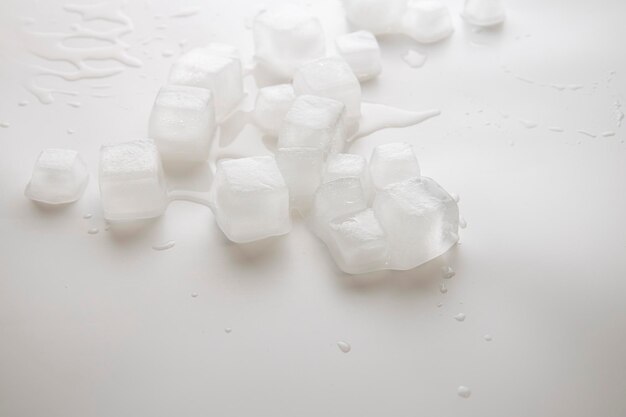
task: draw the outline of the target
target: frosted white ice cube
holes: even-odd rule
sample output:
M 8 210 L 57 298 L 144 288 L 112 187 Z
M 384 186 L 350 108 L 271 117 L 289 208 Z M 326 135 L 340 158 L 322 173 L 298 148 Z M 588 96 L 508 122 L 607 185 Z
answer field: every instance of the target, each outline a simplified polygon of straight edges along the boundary
M 345 106 L 340 102 L 332 99 L 307 95 L 300 95 L 294 100 L 284 119 L 279 133 L 278 148 L 302 147 L 317 148 L 327 153 L 339 152 L 344 148 L 346 136 L 344 120 L 345 112 Z
M 249 242 L 288 233 L 291 229 L 291 223 L 289 211 L 289 193 L 285 182 L 273 156 L 261 156 L 217 161 L 217 169 L 211 191 L 216 220 L 219 226 L 228 239 L 234 242 L 241 243 Z
M 335 41 L 338 53 L 348 64 L 356 76 L 360 81 L 365 81 L 376 77 L 382 72 L 380 48 L 375 37 L 371 32 L 365 31 L 359 31 L 338 36 Z
M 325 39 L 322 27 L 318 19 L 300 7 L 291 4 L 288 4 L 261 12 L 255 19 L 253 25 L 253 32 L 255 48 L 255 57 L 262 66 L 272 73 L 286 80 L 290 80 L 296 68 L 303 63 L 324 56 L 326 49 Z
M 375 34 L 396 33 L 400 32 L 400 27 L 402 16 L 406 6 L 406 0 L 345 0 L 343 1 L 347 19 L 355 28 L 368 30 Z
M 381 145 L 374 148 L 370 161 L 370 174 L 373 185 L 378 190 L 382 189 L 388 185 L 397 182 L 403 181 L 410 178 L 420 176 L 420 171 L 417 159 L 411 145 L 401 142 Z
M 296 209 L 303 213 L 308 209 L 314 194 L 321 181 L 321 177 L 324 164 L 324 153 L 322 149 L 318 148 L 312 148 L 292 147 L 278 149 L 276 156 L 278 166 L 288 187 L 291 204 L 291 207 Z
M 432 179 L 425 177 L 415 177 L 402 182 L 393 183 L 376 194 L 373 205 L 373 209 L 385 232 L 390 246 L 391 256 L 389 265 L 391 269 L 405 270 L 416 267 L 442 254 L 452 247 L 458 241 L 458 223 L 459 219 L 458 206 L 452 197 Z
M 281 84 L 277 85 L 260 88 L 256 99 L 255 107 L 253 113 L 253 118 L 256 125 L 267 133 L 273 136 L 277 136 L 285 116 L 291 105 L 295 97 L 295 93 L 291 84 Z
M 211 90 L 199 87 L 169 85 L 161 88 L 153 106 L 149 123 L 149 137 L 154 140 L 163 159 L 175 161 L 202 161 L 207 160 L 216 128 L 215 112 Z
M 501 23 L 505 20 L 506 14 L 502 0 L 466 0 L 465 3 L 462 15 L 467 22 L 474 25 L 486 27 L 497 25 Z
M 421 43 L 433 43 L 444 39 L 451 35 L 454 29 L 448 8 L 438 0 L 410 0 L 403 18 L 403 29 L 406 34 Z
M 308 221 L 310 226 L 315 234 L 323 240 L 326 241 L 329 231 L 330 221 L 342 216 L 357 212 L 367 208 L 367 199 L 359 179 L 355 178 L 341 178 L 336 180 L 321 184 L 318 188 L 315 194 Z
M 167 190 L 159 154 L 153 140 L 136 140 L 128 142 L 101 147 L 100 156 L 99 179 L 102 204 L 105 219 L 113 221 L 122 221 L 157 217 L 163 214 L 167 206 L 168 201 Z
M 386 269 L 389 258 L 389 246 L 384 232 L 372 209 L 367 209 L 349 215 L 337 218 L 331 221 L 329 227 L 329 233 L 326 243 L 337 264 L 342 271 L 352 274 L 357 274 Z
M 187 85 L 206 88 L 212 91 L 217 117 L 221 118 L 233 110 L 243 97 L 243 83 L 241 62 L 235 49 L 229 45 L 211 44 L 205 47 L 195 48 L 185 53 L 172 65 L 169 76 L 169 84 Z
M 369 172 L 366 159 L 363 156 L 355 154 L 337 153 L 328 156 L 322 178 L 322 182 L 326 183 L 341 178 L 355 178 L 359 180 L 366 196 L 369 196 L 371 192 L 371 185 Z
M 25 195 L 35 201 L 51 204 L 62 204 L 76 201 L 81 197 L 87 184 L 89 175 L 86 167 L 82 159 L 76 151 L 67 149 L 43 149 L 35 164 L 31 179 L 25 190 Z
M 347 124 L 357 123 L 361 113 L 361 88 L 358 80 L 345 60 L 339 57 L 328 57 L 309 62 L 298 67 L 294 75 L 293 84 L 296 95 L 311 95 L 329 98 L 340 101 L 346 106 L 346 112 Z

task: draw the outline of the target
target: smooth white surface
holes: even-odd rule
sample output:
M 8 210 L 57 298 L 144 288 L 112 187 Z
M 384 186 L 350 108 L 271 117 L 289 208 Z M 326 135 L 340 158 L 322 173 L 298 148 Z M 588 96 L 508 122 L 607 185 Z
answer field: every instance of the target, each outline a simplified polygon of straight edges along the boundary
M 415 110 L 442 108 L 442 115 L 412 128 L 383 131 L 357 141 L 351 150 L 367 157 L 376 144 L 405 140 L 414 144 L 424 174 L 461 196 L 460 209 L 469 226 L 461 232 L 461 245 L 441 259 L 413 271 L 352 277 L 339 273 L 323 244 L 297 220 L 290 235 L 255 245 L 239 246 L 226 242 L 207 208 L 186 202 L 172 202 L 165 216 L 146 225 L 105 231 L 95 179 L 76 205 L 47 210 L 22 196 L 34 162 L 43 147 L 70 147 L 79 151 L 96 177 L 99 145 L 145 137 L 151 104 L 183 42 L 188 49 L 213 40 L 233 43 L 249 58 L 253 38 L 245 26 L 258 7 L 257 1 L 203 2 L 129 2 L 125 10 L 136 26 L 125 38 L 143 64 L 107 79 L 70 82 L 42 77 L 41 84 L 80 91 L 79 97 L 59 96 L 51 106 L 40 105 L 20 84 L 24 62 L 66 68 L 25 54 L 12 59 L 23 47 L 13 29 L 22 17 L 34 17 L 36 30 L 67 32 L 79 16 L 63 11 L 61 1 L 10 0 L 0 3 L 0 121 L 11 125 L 0 129 L 0 415 L 14 417 L 125 416 L 303 416 L 477 416 L 621 417 L 626 415 L 626 311 L 625 128 L 616 126 L 615 100 L 626 101 L 625 5 L 624 1 L 507 0 L 507 21 L 500 31 L 475 33 L 459 17 L 463 1 L 449 1 L 456 30 L 449 40 L 425 48 L 429 60 L 421 69 L 410 68 L 400 57 L 415 44 L 402 36 L 381 39 L 384 71 L 378 79 L 363 86 L 363 99 Z M 344 29 L 338 1 L 309 2 L 331 35 Z M 206 191 L 207 168 L 199 165 L 192 176 L 170 171 L 170 185 Z M 248 127 L 238 139 L 262 150 L 261 134 Z M 452 265 L 457 275 L 446 281 L 447 294 L 439 293 L 443 264 Z M 185 18 L 166 17 L 190 6 L 202 10 Z M 560 91 L 549 84 L 582 85 L 582 89 Z M 590 138 L 577 130 L 596 134 L 614 130 L 615 136 Z M 467 400 L 457 395 L 458 386 L 467 386 L 472 394 Z M 175 240 L 173 248 L 158 252 L 151 247 Z M 141 41 L 157 33 L 165 37 L 141 46 Z M 352 346 L 348 354 L 337 348 L 340 340 Z M 93 22 L 94 27 L 109 28 L 108 22 Z M 462 323 L 453 318 L 460 312 L 467 316 Z M 538 124 L 529 129 L 520 119 Z

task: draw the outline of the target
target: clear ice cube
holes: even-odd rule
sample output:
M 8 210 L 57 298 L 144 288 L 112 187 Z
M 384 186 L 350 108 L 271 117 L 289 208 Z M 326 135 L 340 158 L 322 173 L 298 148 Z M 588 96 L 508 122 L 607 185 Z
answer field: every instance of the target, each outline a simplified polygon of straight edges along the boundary
M 366 196 L 369 196 L 371 192 L 371 183 L 366 159 L 362 156 L 356 154 L 339 153 L 330 155 L 327 159 L 322 179 L 324 183 L 336 180 L 342 178 L 355 178 L 359 180 Z
M 337 57 L 328 57 L 306 63 L 298 67 L 294 75 L 293 84 L 296 95 L 311 95 L 330 98 L 342 102 L 346 107 L 346 116 L 348 125 L 357 124 L 361 113 L 361 88 L 358 80 L 350 67 L 343 58 Z
M 277 136 L 286 114 L 295 98 L 295 93 L 291 84 L 280 84 L 278 85 L 270 86 L 259 89 L 256 100 L 255 107 L 253 113 L 253 119 L 256 125 L 265 132 L 273 136 Z
M 290 80 L 296 68 L 306 62 L 324 56 L 326 51 L 324 32 L 319 20 L 302 8 L 291 4 L 266 10 L 257 15 L 253 24 L 253 32 L 255 48 L 255 56 L 260 65 L 277 76 L 285 80 Z
M 462 14 L 464 19 L 469 23 L 478 26 L 488 27 L 497 25 L 501 23 L 505 20 L 506 14 L 502 0 L 465 0 L 464 9 Z
M 321 149 L 325 153 L 341 152 L 345 144 L 346 136 L 344 120 L 345 108 L 341 102 L 332 99 L 307 95 L 300 95 L 294 100 L 283 121 L 278 138 L 278 148 L 305 147 Z
M 154 140 L 163 160 L 182 161 L 205 161 L 208 157 L 216 127 L 215 111 L 211 91 L 204 88 L 187 86 L 169 85 L 161 88 L 157 96 L 151 112 L 149 124 L 149 137 Z
M 236 243 L 245 243 L 288 233 L 291 229 L 291 223 L 289 209 L 289 193 L 285 182 L 273 156 L 260 156 L 217 161 L 217 169 L 211 191 L 211 197 L 217 223 L 227 238 Z
M 355 28 L 360 29 L 368 30 L 375 34 L 398 33 L 400 30 L 402 16 L 406 7 L 406 0 L 343 0 L 345 10 L 347 19 Z
M 444 39 L 451 35 L 454 29 L 448 8 L 438 0 L 410 0 L 403 18 L 403 25 L 404 33 L 421 43 L 433 43 Z
M 151 218 L 161 216 L 166 209 L 168 202 L 167 187 L 165 181 L 160 157 L 153 140 L 136 140 L 128 142 L 101 147 L 100 157 L 99 178 L 102 205 L 105 219 L 112 221 L 122 221 Z
M 205 47 L 195 48 L 185 53 L 172 65 L 169 76 L 169 84 L 186 85 L 206 88 L 212 91 L 217 116 L 220 120 L 234 109 L 243 97 L 243 83 L 241 63 L 235 48 L 228 45 L 218 44 L 210 44 Z
M 25 190 L 25 195 L 32 200 L 49 204 L 63 204 L 76 201 L 81 197 L 88 182 L 89 175 L 85 163 L 76 151 L 67 149 L 55 149 L 51 148 L 42 150 L 35 164 L 31 179 Z
M 431 179 L 426 177 L 416 178 L 394 183 L 377 192 L 374 200 L 373 207 L 375 214 L 387 236 L 391 253 L 389 265 L 390 269 L 405 270 L 414 268 L 446 252 L 458 241 L 458 231 L 459 213 L 457 204 L 454 200 L 441 186 Z
M 412 147 L 407 143 L 400 142 L 381 145 L 374 148 L 370 161 L 370 174 L 373 185 L 378 190 L 385 188 L 387 185 L 414 177 L 420 177 L 420 171 L 418 162 Z
M 367 208 L 367 199 L 362 186 L 360 180 L 356 178 L 341 178 L 320 185 L 315 194 L 308 220 L 310 226 L 314 233 L 323 240 L 326 241 L 329 234 L 329 228 L 330 222 L 338 217 L 361 211 Z
M 339 54 L 348 64 L 359 81 L 366 81 L 376 77 L 380 74 L 382 70 L 380 48 L 375 36 L 371 32 L 365 31 L 359 31 L 338 36 L 335 41 L 336 47 Z
M 319 148 L 312 148 L 292 147 L 278 149 L 276 156 L 278 166 L 288 187 L 291 204 L 291 207 L 296 209 L 302 213 L 305 213 L 309 207 L 314 194 L 321 181 L 321 177 L 324 164 L 324 152 Z
M 329 227 L 329 233 L 326 243 L 333 258 L 342 271 L 352 274 L 357 274 L 386 269 L 389 258 L 389 246 L 384 232 L 372 209 L 367 209 L 349 215 L 337 218 L 331 221 Z

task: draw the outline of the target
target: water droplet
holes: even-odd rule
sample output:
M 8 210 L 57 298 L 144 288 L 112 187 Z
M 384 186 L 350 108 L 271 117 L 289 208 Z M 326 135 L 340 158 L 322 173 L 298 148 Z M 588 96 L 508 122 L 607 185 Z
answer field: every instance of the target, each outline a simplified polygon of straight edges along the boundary
M 441 308 L 443 305 L 443 303 L 438 303 L 437 306 L 439 308 Z
M 348 343 L 344 341 L 340 341 L 336 343 L 339 348 L 343 353 L 347 353 L 351 351 L 351 345 Z
M 190 8 L 184 8 L 175 13 L 171 14 L 170 17 L 175 18 L 181 18 L 190 17 L 195 15 L 199 13 L 200 9 L 198 8 L 188 7 Z
M 455 276 L 456 274 L 452 267 L 448 266 L 445 266 L 441 268 L 441 273 L 443 278 L 445 279 L 449 279 Z
M 600 134 L 604 137 L 609 137 L 614 136 L 617 134 L 613 131 L 607 131 Z
M 171 240 L 172 241 L 168 241 L 162 244 L 156 244 L 152 246 L 153 249 L 159 251 L 167 250 L 170 249 L 175 246 L 175 241 Z
M 161 51 L 162 56 L 166 58 L 169 57 L 173 56 L 176 53 L 172 50 L 168 49 Z
M 488 334 L 486 334 L 483 336 L 484 340 L 488 342 L 493 340 L 492 336 Z
M 466 386 L 464 386 L 462 385 L 457 388 L 457 395 L 463 398 L 469 398 L 471 395 L 471 390 Z
M 196 292 L 192 293 L 191 292 L 191 296 L 192 298 L 196 298 L 198 297 L 198 293 L 194 293 Z
M 10 127 L 10 123 L 6 122 L 0 122 L 0 127 L 5 128 L 6 128 Z
M 537 122 L 523 119 L 519 119 L 520 123 L 525 127 L 529 129 L 535 128 L 539 125 L 538 124 Z
M 228 327 L 227 327 L 224 329 L 225 333 L 230 334 L 232 332 L 232 328 Z
M 71 135 L 75 133 L 75 130 L 71 128 L 68 128 L 67 130 L 67 134 L 70 134 Z
M 18 106 L 23 107 L 28 105 L 30 101 L 24 100 L 17 102 Z
M 550 126 L 552 127 L 548 127 L 548 130 L 555 132 L 560 132 L 558 133 L 564 132 L 564 129 L 560 127 L 556 126 Z
M 500 114 L 502 118 L 506 119 L 510 117 L 511 116 L 507 113 L 502 111 L 500 111 Z
M 82 105 L 82 103 L 78 102 L 67 102 L 66 104 L 69 106 L 76 108 L 80 108 Z
M 463 313 L 459 313 L 453 317 L 455 318 L 454 319 L 460 322 L 462 322 L 466 319 L 466 315 Z
M 86 213 L 83 217 L 85 219 L 90 219 L 94 216 L 90 213 Z
M 585 130 L 577 130 L 577 132 L 584 135 L 592 138 L 596 138 L 598 136 Z
M 465 219 L 462 217 L 460 217 L 459 220 L 459 227 L 462 227 L 460 228 L 465 229 L 467 227 L 467 223 Z
M 448 292 L 448 291 L 447 287 L 445 283 L 441 283 L 439 289 L 442 294 L 444 294 Z
M 93 235 L 98 233 L 99 231 L 99 229 L 97 228 L 93 228 L 89 229 L 87 233 Z
M 427 55 L 424 54 L 414 49 L 410 49 L 401 57 L 410 67 L 414 68 L 418 68 L 423 66 L 427 59 Z

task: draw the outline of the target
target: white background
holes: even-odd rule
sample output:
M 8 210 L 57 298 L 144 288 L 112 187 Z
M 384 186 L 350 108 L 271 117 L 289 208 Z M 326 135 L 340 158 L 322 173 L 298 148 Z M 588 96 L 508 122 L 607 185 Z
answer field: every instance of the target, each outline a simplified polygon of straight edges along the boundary
M 500 31 L 475 33 L 457 17 L 463 2 L 449 1 L 456 29 L 450 40 L 424 48 L 399 35 L 381 40 L 385 69 L 378 80 L 363 86 L 364 99 L 414 110 L 441 109 L 443 115 L 411 128 L 383 131 L 356 142 L 350 150 L 368 156 L 376 144 L 402 140 L 414 143 L 424 173 L 461 197 L 461 213 L 468 223 L 459 246 L 444 256 L 414 271 L 355 276 L 339 273 L 323 246 L 297 220 L 290 236 L 241 247 L 225 241 L 207 208 L 185 202 L 173 202 L 164 217 L 141 226 L 105 231 L 96 185 L 99 146 L 146 136 L 147 120 L 154 96 L 180 50 L 177 42 L 188 39 L 187 49 L 216 39 L 238 45 L 249 62 L 252 51 L 251 31 L 245 25 L 260 4 L 252 0 L 188 2 L 132 1 L 123 8 L 135 23 L 135 31 L 124 38 L 144 65 L 104 80 L 64 81 L 45 77 L 40 83 L 81 92 L 78 97 L 58 96 L 54 104 L 42 105 L 19 84 L 24 68 L 31 63 L 66 69 L 23 52 L 18 29 L 20 19 L 31 16 L 38 31 L 65 32 L 80 18 L 63 10 L 61 1 L 3 0 L 0 7 L 0 121 L 11 125 L 0 129 L 0 417 L 170 416 L 481 416 L 617 417 L 626 415 L 626 194 L 626 128 L 616 126 L 615 100 L 626 100 L 625 5 L 624 1 L 508 0 L 508 20 Z M 92 174 L 87 191 L 79 203 L 52 210 L 31 203 L 22 194 L 37 156 L 43 147 L 70 147 L 80 151 Z M 329 39 L 346 29 L 338 0 L 308 2 L 307 6 L 324 21 Z M 400 58 L 410 48 L 418 48 L 429 56 L 423 68 L 412 69 Z M 169 178 L 178 187 L 208 189 L 204 168 L 195 177 Z M 441 265 L 451 265 L 457 272 L 444 295 L 439 292 Z M 250 127 L 236 141 L 260 148 L 260 134 Z M 202 8 L 194 17 L 172 19 L 167 16 L 189 6 Z M 92 98 L 93 85 L 111 84 L 108 98 Z M 576 131 L 615 131 L 617 136 L 591 138 Z M 469 386 L 473 393 L 468 400 L 456 395 L 458 385 Z M 175 239 L 174 248 L 158 252 L 150 246 Z M 352 344 L 351 353 L 342 353 L 335 344 L 342 339 Z M 550 88 L 552 83 L 584 86 L 575 91 Z M 157 33 L 165 38 L 142 46 L 141 41 Z M 504 71 L 502 66 L 535 84 L 525 82 Z M 468 316 L 463 323 L 453 319 L 460 311 Z M 107 28 L 110 22 L 94 22 L 92 27 Z M 162 57 L 163 49 L 175 51 L 174 57 Z M 530 130 L 519 119 L 537 122 Z M 95 236 L 86 233 L 92 226 L 101 229 Z M 564 128 L 563 134 L 549 130 L 550 125 Z M 67 105 L 71 100 L 83 103 L 79 109 Z

